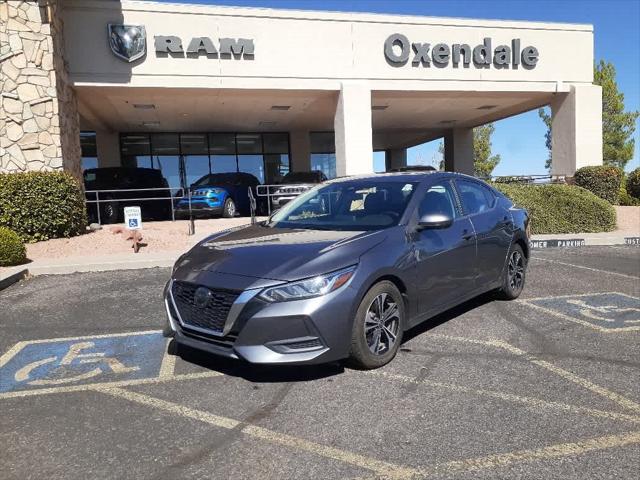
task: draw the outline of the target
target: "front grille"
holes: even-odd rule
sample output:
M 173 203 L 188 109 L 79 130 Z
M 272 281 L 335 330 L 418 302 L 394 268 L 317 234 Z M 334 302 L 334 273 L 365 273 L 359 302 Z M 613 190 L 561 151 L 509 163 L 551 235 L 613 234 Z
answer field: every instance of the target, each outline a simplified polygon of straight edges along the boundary
M 195 327 L 217 333 L 222 333 L 230 308 L 239 295 L 239 292 L 217 289 L 210 289 L 189 283 L 185 282 L 174 282 L 172 289 L 173 298 L 181 320 L 188 327 Z M 196 292 L 200 287 L 207 293 L 206 301 L 198 303 L 196 297 Z

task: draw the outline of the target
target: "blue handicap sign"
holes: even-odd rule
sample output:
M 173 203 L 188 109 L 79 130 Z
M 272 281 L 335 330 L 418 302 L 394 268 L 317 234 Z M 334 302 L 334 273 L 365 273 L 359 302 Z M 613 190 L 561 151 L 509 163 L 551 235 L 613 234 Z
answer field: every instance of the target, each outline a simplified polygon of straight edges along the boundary
M 166 348 L 166 340 L 160 332 L 146 332 L 121 335 L 86 337 L 75 339 L 60 339 L 49 341 L 26 342 L 11 358 L 4 359 L 0 368 L 0 393 L 19 390 L 58 387 L 88 383 L 109 382 L 158 377 Z
M 579 323 L 603 330 L 640 329 L 640 299 L 619 293 L 595 293 L 590 295 L 582 295 L 544 298 L 528 300 L 525 302 L 538 306 L 551 312 L 560 314 Z
M 129 221 L 129 228 L 137 228 L 138 226 L 138 219 L 134 218 L 130 218 Z

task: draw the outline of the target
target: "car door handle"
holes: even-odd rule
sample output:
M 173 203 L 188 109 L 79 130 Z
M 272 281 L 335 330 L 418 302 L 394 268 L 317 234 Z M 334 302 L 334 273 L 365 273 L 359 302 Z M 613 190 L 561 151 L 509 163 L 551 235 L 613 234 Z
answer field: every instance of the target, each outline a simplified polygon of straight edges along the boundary
M 462 238 L 466 241 L 467 241 L 473 238 L 474 235 L 472 233 L 468 233 L 468 230 L 464 230 L 463 233 Z

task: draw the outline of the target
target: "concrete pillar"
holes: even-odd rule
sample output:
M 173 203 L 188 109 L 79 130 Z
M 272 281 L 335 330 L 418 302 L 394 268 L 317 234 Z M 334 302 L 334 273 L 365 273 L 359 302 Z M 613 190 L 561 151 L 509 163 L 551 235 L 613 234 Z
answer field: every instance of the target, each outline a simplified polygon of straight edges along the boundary
M 336 163 L 336 173 L 338 177 L 348 175 L 373 173 L 372 119 L 371 114 L 371 90 L 366 82 L 343 82 L 339 97 L 334 120 Z
M 445 170 L 448 171 L 474 175 L 473 137 L 473 128 L 457 128 L 449 131 L 444 137 L 445 149 L 444 155 L 445 157 Z
M 105 167 L 116 167 L 121 166 L 119 136 L 118 132 L 111 132 L 104 130 L 96 131 L 96 145 L 98 161 L 98 166 L 102 168 Z
M 291 150 L 290 163 L 290 171 L 310 171 L 311 167 L 311 160 L 310 158 L 311 154 L 310 135 L 308 131 L 290 131 L 290 146 Z
M 573 176 L 577 169 L 584 166 L 599 165 L 603 164 L 602 123 L 602 90 L 600 86 L 594 85 L 572 85 L 569 93 L 557 94 L 551 105 L 552 113 L 552 166 L 551 170 L 553 175 L 562 175 Z
M 405 167 L 407 166 L 407 150 L 405 147 L 400 149 L 391 149 L 385 151 L 385 167 L 386 171 L 391 171 L 389 170 Z

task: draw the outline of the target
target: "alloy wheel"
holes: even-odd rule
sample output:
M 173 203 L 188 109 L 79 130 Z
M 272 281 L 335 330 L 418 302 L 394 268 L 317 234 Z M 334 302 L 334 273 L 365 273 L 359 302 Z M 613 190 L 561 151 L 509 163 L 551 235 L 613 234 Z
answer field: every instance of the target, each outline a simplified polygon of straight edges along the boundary
M 397 338 L 400 324 L 400 316 L 398 306 L 392 297 L 386 293 L 382 293 L 376 296 L 368 308 L 365 318 L 364 333 L 366 342 L 369 349 L 374 355 L 383 355 L 390 351 L 395 343 Z
M 227 214 L 229 217 L 233 217 L 235 214 L 235 205 L 233 201 L 229 201 L 228 203 L 227 201 Z
M 524 276 L 525 272 L 524 261 L 522 254 L 518 250 L 513 251 L 510 257 L 508 265 L 508 277 L 509 287 L 515 292 L 519 291 L 522 287 L 524 282 Z

